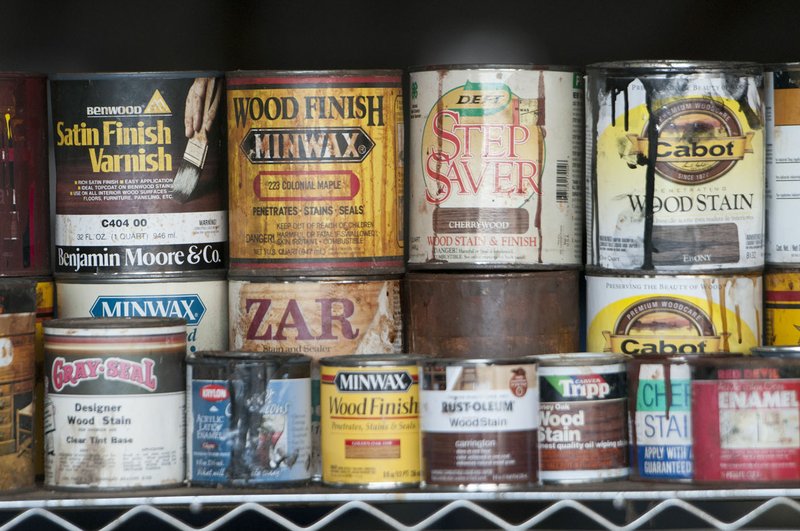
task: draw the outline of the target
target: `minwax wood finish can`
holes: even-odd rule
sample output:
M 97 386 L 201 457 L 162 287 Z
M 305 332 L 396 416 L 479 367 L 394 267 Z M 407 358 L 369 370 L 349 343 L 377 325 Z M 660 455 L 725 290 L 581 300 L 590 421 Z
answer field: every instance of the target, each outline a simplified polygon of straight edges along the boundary
M 296 354 L 201 351 L 187 356 L 187 478 L 192 485 L 251 486 L 286 486 L 306 483 L 312 475 L 311 402 L 310 357 Z
M 539 429 L 540 477 L 545 483 L 569 483 L 603 481 L 626 478 L 629 473 L 627 406 L 628 393 L 626 363 L 629 357 L 621 354 L 580 353 L 538 355 L 530 357 L 539 363 L 540 402 Z
M 186 327 L 183 318 L 84 318 L 51 320 L 44 326 L 46 395 L 44 416 L 45 432 L 45 485 L 52 488 L 87 489 L 166 487 L 181 485 L 185 475 Z
M 419 381 L 418 358 L 406 355 L 354 355 L 330 357 L 320 360 L 321 390 L 322 483 L 333 486 L 375 488 L 418 487 L 421 475 Z
M 704 271 L 756 269 L 764 266 L 765 123 L 762 98 L 763 74 L 761 65 L 745 63 L 662 61 L 637 61 L 593 64 L 587 67 L 587 108 L 586 263 L 590 266 L 615 270 L 685 273 Z
M 411 72 L 409 187 L 409 267 L 421 269 L 509 268 L 530 269 L 555 269 L 581 266 L 583 208 L 583 79 L 576 70 L 556 67 L 468 65 L 460 66 L 428 67 Z
M 24 279 L 0 279 L 0 491 L 34 487 L 34 455 L 35 447 L 34 424 L 37 410 L 34 402 L 35 356 L 36 289 L 34 280 Z
M 335 71 L 287 71 L 235 72 L 227 74 L 229 170 L 230 188 L 231 272 L 239 276 L 314 275 L 391 274 L 404 272 L 403 216 L 404 201 L 402 72 L 395 70 Z
M 800 268 L 788 268 L 768 267 L 764 273 L 765 337 L 764 345 L 800 345 Z
M 0 72 L 0 276 L 20 276 L 33 277 L 51 274 L 50 225 L 49 216 L 43 215 L 50 210 L 48 167 L 47 122 L 47 78 L 40 74 Z
M 56 280 L 58 318 L 103 317 L 137 318 L 143 317 L 180 318 L 186 321 L 187 344 L 188 352 L 203 350 L 224 350 L 228 348 L 228 285 L 223 274 L 210 273 L 193 276 L 173 277 L 166 279 L 124 279 L 112 278 L 103 280 L 91 279 L 91 281 L 65 280 Z
M 179 276 L 188 272 L 225 270 L 228 238 L 224 138 L 223 80 L 218 72 L 172 72 L 168 73 L 125 73 L 57 75 L 51 79 L 52 120 L 56 177 L 55 272 L 58 278 L 77 278 L 119 276 Z
M 538 457 L 539 391 L 536 362 L 531 359 L 438 359 L 422 360 L 422 383 L 420 388 L 422 463 L 422 485 L 429 487 L 454 487 L 469 490 L 492 490 L 530 486 L 538 483 Z
M 438 357 L 473 357 L 477 351 L 490 358 L 513 358 L 533 354 L 577 351 L 580 334 L 580 273 L 576 270 L 557 271 L 509 272 L 409 272 L 404 279 L 406 347 L 409 352 Z
M 752 348 L 761 344 L 762 298 L 762 277 L 760 273 L 751 274 L 618 276 L 586 274 L 587 349 L 594 351 L 616 352 L 635 356 L 651 354 L 700 354 L 729 352 L 748 354 Z

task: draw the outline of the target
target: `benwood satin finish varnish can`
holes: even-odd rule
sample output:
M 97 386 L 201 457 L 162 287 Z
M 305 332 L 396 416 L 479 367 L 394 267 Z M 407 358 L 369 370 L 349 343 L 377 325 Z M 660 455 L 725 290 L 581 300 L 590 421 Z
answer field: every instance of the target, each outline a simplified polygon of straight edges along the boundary
M 403 231 L 403 106 L 400 70 L 366 70 L 362 71 L 289 71 L 233 72 L 227 75 L 231 235 L 231 272 L 239 276 L 314 275 L 321 271 L 334 275 L 363 274 L 395 274 L 404 272 Z

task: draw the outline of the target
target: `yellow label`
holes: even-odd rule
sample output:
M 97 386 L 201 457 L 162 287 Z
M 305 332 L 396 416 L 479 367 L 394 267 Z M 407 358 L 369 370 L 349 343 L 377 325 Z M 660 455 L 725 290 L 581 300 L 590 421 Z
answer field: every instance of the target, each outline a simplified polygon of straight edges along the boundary
M 790 273 L 766 273 L 765 278 L 765 341 L 767 345 L 800 345 L 800 275 L 796 272 Z

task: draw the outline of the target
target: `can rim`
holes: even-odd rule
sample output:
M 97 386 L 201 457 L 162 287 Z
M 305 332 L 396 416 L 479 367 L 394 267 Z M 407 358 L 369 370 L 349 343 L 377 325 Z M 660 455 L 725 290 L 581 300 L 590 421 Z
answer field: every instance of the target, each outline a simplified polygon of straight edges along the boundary
M 26 78 L 40 79 L 42 78 L 47 79 L 47 74 L 42 72 L 11 71 L 0 71 L 0 79 L 5 78 L 23 79 Z
M 186 322 L 184 318 L 170 317 L 78 317 L 74 318 L 63 318 L 50 320 L 43 323 L 43 329 L 74 330 L 114 329 L 112 330 L 133 329 L 139 331 L 143 329 L 154 328 L 156 329 L 177 327 L 185 331 Z
M 276 70 L 235 70 L 223 72 L 226 78 L 241 78 L 270 76 L 271 77 L 285 77 L 290 80 L 292 77 L 313 76 L 343 77 L 356 76 L 385 76 L 390 75 L 402 77 L 403 73 L 403 69 L 322 69 L 318 70 L 310 69 L 293 70 L 281 69 Z
M 228 281 L 233 282 L 246 282 L 252 284 L 294 283 L 299 282 L 326 283 L 328 282 L 340 284 L 397 281 L 403 280 L 403 274 L 371 275 L 342 275 L 320 276 L 299 275 L 297 276 L 262 276 L 257 277 L 233 274 L 228 274 Z
M 415 366 L 419 364 L 420 360 L 424 359 L 424 356 L 411 354 L 374 354 L 356 354 L 332 356 L 319 359 L 320 366 L 344 366 L 348 367 L 375 366 Z
M 419 361 L 419 364 L 426 367 L 440 365 L 534 365 L 538 365 L 538 360 L 532 359 L 532 356 L 518 356 L 520 357 L 502 358 L 487 358 L 455 357 L 446 357 L 426 358 Z
M 61 73 L 56 73 L 49 76 L 50 80 L 58 81 L 63 80 L 86 80 L 109 79 L 138 78 L 144 79 L 148 78 L 169 79 L 183 79 L 199 77 L 223 77 L 224 71 L 206 71 L 190 70 L 188 71 L 132 71 L 128 72 L 122 71 L 94 72 L 80 73 L 81 72 Z
M 545 278 L 549 280 L 553 278 L 574 278 L 577 280 L 580 275 L 580 268 L 574 269 L 545 270 L 537 271 L 522 270 L 518 271 L 502 271 L 494 272 L 459 270 L 438 271 L 422 270 L 416 270 L 408 271 L 405 276 L 405 281 L 415 280 L 416 281 L 451 280 L 462 281 L 467 280 L 472 281 L 477 280 L 512 279 L 538 279 Z
M 800 346 L 796 345 L 771 345 L 769 346 L 760 346 L 751 348 L 751 354 L 769 358 L 791 358 L 800 357 Z
M 755 62 L 737 61 L 692 60 L 682 59 L 666 59 L 664 60 L 635 60 L 613 61 L 593 63 L 586 66 L 586 72 L 595 74 L 603 72 L 628 75 L 635 74 L 671 73 L 675 74 L 706 73 L 748 73 L 757 74 L 765 72 L 763 65 Z
M 265 351 L 261 352 L 251 351 L 221 351 L 203 350 L 189 353 L 186 358 L 186 363 L 192 363 L 209 362 L 223 364 L 233 361 L 238 362 L 253 362 L 276 363 L 280 365 L 289 364 L 308 364 L 312 361 L 311 357 L 300 353 L 290 352 L 277 352 Z
M 634 357 L 625 354 L 617 353 L 583 352 L 569 353 L 539 354 L 528 356 L 539 361 L 539 365 L 543 367 L 554 366 L 578 366 L 590 364 L 612 364 L 625 363 Z
M 489 72 L 498 70 L 537 71 L 548 71 L 570 73 L 583 73 L 584 68 L 579 66 L 565 65 L 555 65 L 532 63 L 487 63 L 483 64 L 479 63 L 469 63 L 459 64 L 450 64 L 416 65 L 408 68 L 409 73 L 436 71 L 442 70 L 453 71 L 484 71 Z

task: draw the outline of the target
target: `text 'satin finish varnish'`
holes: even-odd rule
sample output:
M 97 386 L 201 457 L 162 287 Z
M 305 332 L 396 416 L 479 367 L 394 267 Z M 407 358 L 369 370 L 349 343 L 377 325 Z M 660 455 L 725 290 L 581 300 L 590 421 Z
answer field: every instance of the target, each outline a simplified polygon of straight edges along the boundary
M 420 390 L 423 477 L 422 485 L 433 487 L 455 487 L 470 490 L 490 490 L 528 486 L 538 483 L 538 447 L 539 391 L 536 362 L 532 358 L 503 360 L 438 358 L 422 361 L 422 382 Z
M 539 430 L 540 478 L 547 483 L 566 483 L 603 481 L 627 478 L 629 473 L 626 362 L 630 357 L 618 354 L 584 353 L 568 353 L 531 356 L 539 363 L 540 400 Z
M 765 336 L 765 345 L 800 345 L 800 268 L 780 268 L 771 266 L 766 269 L 764 274 Z
M 225 270 L 228 239 L 222 94 L 225 82 L 219 73 L 203 72 L 67 74 L 51 78 L 52 122 L 56 177 L 55 272 L 58 278 L 125 275 L 179 275 L 192 271 Z
M 735 275 L 686 275 L 618 276 L 586 274 L 587 336 L 587 349 L 595 351 L 616 352 L 635 356 L 651 354 L 702 354 L 724 352 L 748 354 L 752 348 L 761 344 L 762 296 L 762 277 L 760 273 Z
M 391 488 L 414 487 L 419 485 L 421 472 L 420 443 L 419 371 L 417 363 L 419 358 L 406 355 L 354 355 L 325 358 L 320 361 L 321 381 L 321 415 L 322 483 L 333 486 L 373 488 Z
M 86 489 L 164 487 L 182 484 L 185 473 L 185 387 L 186 326 L 183 318 L 84 318 L 51 320 L 45 324 L 45 484 L 51 488 Z
M 371 274 L 400 274 L 404 271 L 403 198 L 403 153 L 404 131 L 401 71 L 393 70 L 333 71 L 289 71 L 229 72 L 227 76 L 229 188 L 231 233 L 231 272 L 244 276 L 313 275 L 322 270 L 331 275 Z
M 312 468 L 310 357 L 296 354 L 200 351 L 187 356 L 187 477 L 192 485 L 285 486 L 305 483 L 311 478 Z
M 665 61 L 598 63 L 587 67 L 587 137 L 586 205 L 587 265 L 606 269 L 684 272 L 758 268 L 764 266 L 765 152 L 762 67 L 756 64 L 736 63 Z
M 583 75 L 572 69 L 555 67 L 475 65 L 428 67 L 411 71 L 409 183 L 409 267 L 421 269 L 508 268 L 565 268 L 581 266 L 583 202 L 582 183 L 583 161 Z

